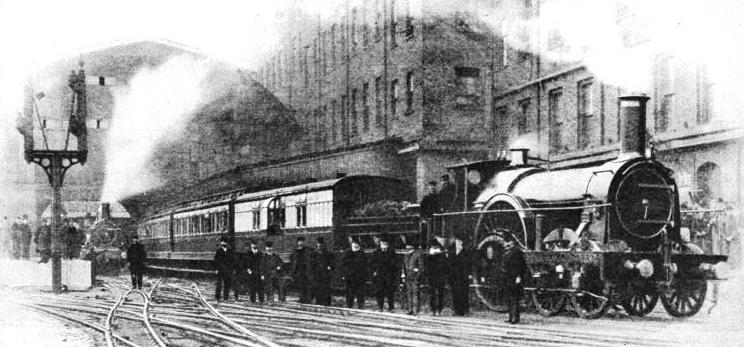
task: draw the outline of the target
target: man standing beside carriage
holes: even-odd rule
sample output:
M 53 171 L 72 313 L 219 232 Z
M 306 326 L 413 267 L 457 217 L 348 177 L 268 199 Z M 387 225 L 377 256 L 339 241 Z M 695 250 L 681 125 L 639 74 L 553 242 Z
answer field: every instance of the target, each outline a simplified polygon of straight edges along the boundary
M 285 302 L 285 295 L 286 281 L 284 277 L 283 264 L 282 258 L 273 251 L 273 243 L 269 241 L 265 243 L 265 252 L 262 259 L 260 272 L 264 285 L 264 290 L 268 301 L 273 302 L 274 300 L 274 291 L 276 290 L 278 294 L 278 300 L 281 302 Z
M 34 236 L 34 243 L 36 244 L 37 250 L 41 258 L 39 262 L 42 263 L 47 263 L 51 257 L 51 227 L 48 219 L 44 219 L 41 226 L 37 230 Z
M 372 255 L 371 263 L 372 281 L 375 287 L 378 309 L 383 312 L 385 300 L 386 298 L 388 302 L 388 311 L 394 311 L 394 296 L 398 281 L 398 276 L 400 269 L 395 251 L 389 245 L 389 237 L 383 236 L 379 241 L 379 247 Z
M 245 278 L 247 282 L 248 292 L 251 303 L 255 303 L 257 298 L 260 303 L 264 303 L 264 285 L 261 270 L 261 263 L 263 259 L 263 254 L 258 248 L 256 241 L 251 240 L 249 244 L 249 252 L 244 256 L 242 269 L 245 271 Z
M 469 313 L 469 286 L 472 280 L 473 260 L 471 253 L 463 247 L 463 241 L 460 239 L 455 239 L 454 248 L 449 256 L 449 283 L 451 290 L 452 300 L 454 315 L 459 316 L 464 316 Z
M 297 238 L 297 246 L 291 255 L 292 276 L 294 281 L 294 284 L 300 294 L 299 302 L 308 304 L 311 303 L 311 293 L 310 272 L 311 268 L 310 264 L 311 254 L 313 251 L 305 246 L 305 238 L 301 236 Z
M 440 315 L 443 307 L 444 295 L 444 285 L 445 287 L 448 271 L 448 267 L 447 260 L 441 249 L 441 245 L 435 241 L 431 247 L 427 256 L 424 261 L 425 267 L 425 273 L 428 278 L 428 282 L 430 291 L 430 306 L 433 315 Z
M 331 306 L 331 277 L 333 270 L 333 263 L 334 259 L 333 255 L 325 246 L 324 239 L 319 237 L 316 241 L 317 243 L 317 250 L 310 255 L 312 291 L 312 296 L 317 305 Z
M 229 296 L 229 292 L 231 288 L 233 277 L 235 271 L 236 259 L 235 252 L 229 247 L 226 239 L 222 239 L 218 248 L 215 253 L 214 260 L 214 266 L 217 279 L 215 297 L 218 300 L 222 299 L 227 301 Z M 239 297 L 238 291 L 234 290 L 236 302 Z
M 365 253 L 361 250 L 361 246 L 358 240 L 351 240 L 351 249 L 344 254 L 343 263 L 343 278 L 346 288 L 346 304 L 348 308 L 353 308 L 354 300 L 356 298 L 358 308 L 363 310 L 366 293 L 365 287 L 367 278 L 367 259 Z

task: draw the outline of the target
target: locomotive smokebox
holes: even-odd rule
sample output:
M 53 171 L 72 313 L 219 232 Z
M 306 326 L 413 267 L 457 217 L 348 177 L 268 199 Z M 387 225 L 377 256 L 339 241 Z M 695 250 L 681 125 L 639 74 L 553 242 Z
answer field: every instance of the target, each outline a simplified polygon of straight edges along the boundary
M 627 95 L 619 97 L 620 103 L 620 157 L 637 156 L 644 156 L 646 145 L 646 105 L 649 97 L 642 95 Z
M 100 211 L 99 220 L 106 220 L 111 218 L 111 214 L 110 203 L 106 202 L 102 202 L 100 206 Z

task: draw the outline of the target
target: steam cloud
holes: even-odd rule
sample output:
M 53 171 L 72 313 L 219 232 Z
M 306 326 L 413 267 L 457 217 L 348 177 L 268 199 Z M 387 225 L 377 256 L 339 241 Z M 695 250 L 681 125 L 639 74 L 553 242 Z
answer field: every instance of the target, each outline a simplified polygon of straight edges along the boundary
M 150 171 L 148 164 L 157 146 L 167 141 L 177 139 L 197 108 L 214 97 L 215 92 L 207 85 L 209 74 L 214 65 L 207 60 L 184 56 L 178 56 L 170 59 L 155 69 L 145 69 L 134 76 L 126 89 L 115 94 L 115 107 L 106 148 L 106 162 L 105 179 L 102 195 L 102 201 L 116 201 L 125 197 L 157 187 L 160 179 Z

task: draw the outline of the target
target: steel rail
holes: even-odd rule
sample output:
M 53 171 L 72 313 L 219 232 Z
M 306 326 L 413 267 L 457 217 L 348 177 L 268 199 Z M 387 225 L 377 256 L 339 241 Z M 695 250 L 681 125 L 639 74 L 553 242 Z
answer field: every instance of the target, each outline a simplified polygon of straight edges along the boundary
M 146 328 L 153 339 L 160 347 L 166 347 L 166 345 L 160 334 L 157 333 L 151 324 L 150 319 L 149 311 L 150 305 L 150 298 L 146 292 L 140 290 L 136 290 L 129 293 L 136 293 L 142 296 L 144 302 L 142 306 L 142 317 Z
M 105 333 L 106 329 L 104 327 L 78 319 L 69 316 L 53 310 L 40 307 L 30 304 L 21 304 L 32 309 L 36 310 L 59 317 L 66 319 L 70 321 L 89 328 Z M 131 347 L 139 347 L 139 345 L 133 343 L 117 334 L 112 334 L 113 338 Z
M 274 347 L 278 347 L 280 346 L 259 335 L 234 322 L 222 314 L 211 305 L 203 296 L 196 283 L 191 283 L 198 298 L 202 303 L 205 306 L 209 309 L 211 313 L 218 317 L 225 323 L 232 328 L 242 333 L 255 339 L 261 343 L 266 346 Z
M 114 315 L 119 306 L 123 303 L 126 297 L 132 290 L 130 290 L 123 294 L 119 296 L 119 300 L 116 301 L 109 311 L 104 324 L 105 331 L 104 334 L 105 340 L 108 347 L 115 347 L 112 336 L 112 323 Z

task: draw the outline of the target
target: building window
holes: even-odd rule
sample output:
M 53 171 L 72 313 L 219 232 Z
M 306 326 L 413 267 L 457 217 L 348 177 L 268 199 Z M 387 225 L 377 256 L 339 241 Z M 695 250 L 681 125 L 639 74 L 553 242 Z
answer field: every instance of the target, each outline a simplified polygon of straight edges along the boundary
M 365 0 L 363 5 L 362 18 L 362 35 L 363 45 L 366 47 L 369 43 L 369 1 Z
M 357 89 L 352 89 L 351 100 L 351 127 L 352 127 L 351 131 L 353 136 L 356 136 L 358 133 L 358 124 L 357 119 L 358 121 L 357 106 Z
M 330 40 L 331 46 L 331 58 L 332 66 L 336 65 L 336 26 L 335 22 L 331 27 L 331 36 Z
M 550 125 L 549 138 L 550 153 L 558 153 L 563 151 L 562 134 L 561 105 L 563 93 L 562 88 L 557 88 L 549 91 L 549 97 L 548 114 Z
M 712 81 L 708 74 L 707 67 L 701 66 L 698 74 L 699 86 L 699 103 L 700 107 L 698 111 L 696 120 L 698 124 L 705 124 L 709 122 L 714 115 L 714 111 L 715 103 L 714 105 L 715 89 L 716 85 Z
M 395 9 L 396 7 L 396 1 L 394 0 L 390 0 L 390 44 L 393 49 L 397 46 L 396 38 L 397 26 L 397 21 Z
M 697 195 L 696 200 L 704 206 L 710 206 L 709 203 L 714 200 L 722 197 L 722 185 L 721 172 L 719 166 L 712 162 L 706 162 L 697 169 L 696 176 Z
M 409 113 L 413 112 L 413 72 L 408 72 L 406 76 L 406 112 Z
M 337 103 L 334 99 L 331 102 L 331 135 L 332 141 L 336 141 L 337 139 L 336 133 L 337 124 L 336 120 L 337 114 Z
M 396 115 L 397 113 L 397 106 L 399 99 L 399 84 L 397 79 L 394 79 L 391 84 L 391 90 L 390 88 L 391 96 L 391 103 L 390 107 L 391 111 L 391 115 Z
M 410 0 L 405 0 L 405 9 L 406 13 L 405 20 L 405 35 L 406 39 L 412 39 L 414 34 L 413 18 L 412 17 L 411 13 Z
M 341 129 L 342 139 L 346 140 L 348 137 L 348 124 L 347 120 L 348 114 L 348 106 L 347 97 L 348 96 L 344 95 L 341 98 L 340 113 L 341 111 Z
M 363 87 L 362 99 L 363 109 L 363 128 L 365 132 L 369 130 L 369 106 L 368 102 L 369 96 L 369 84 L 364 82 Z
M 378 126 L 382 124 L 382 96 L 381 77 L 376 77 L 375 80 L 375 121 Z
M 519 103 L 520 115 L 518 121 L 518 134 L 521 135 L 528 133 L 528 119 L 530 111 L 531 105 L 531 100 L 528 98 L 520 101 Z
M 593 95 L 592 91 L 593 79 L 589 78 L 578 82 L 577 91 L 577 149 L 584 149 L 588 147 L 589 143 L 589 120 L 593 113 Z
M 102 121 L 101 119 L 96 119 L 96 129 L 101 129 Z
M 354 51 L 357 47 L 356 25 L 357 17 L 357 9 L 353 8 L 351 12 L 352 17 L 351 22 L 351 40 Z
M 382 0 L 375 0 L 375 24 L 374 22 L 375 28 L 374 35 L 375 41 L 379 41 L 381 38 L 382 30 L 381 25 L 382 27 L 382 10 L 383 4 Z
M 457 78 L 456 85 L 458 90 L 457 103 L 463 105 L 468 105 L 478 103 L 478 91 L 479 69 L 471 67 L 456 67 L 455 70 L 456 80 Z
M 508 121 L 507 114 L 507 106 L 499 106 L 494 108 L 492 121 L 491 128 L 494 133 L 500 137 L 506 136 L 507 122 Z
M 672 115 L 674 103 L 674 76 L 674 62 L 672 57 L 666 57 L 660 61 L 657 73 L 658 82 L 658 95 L 659 105 L 655 120 L 655 130 L 658 132 L 663 132 L 668 130 L 669 120 Z

